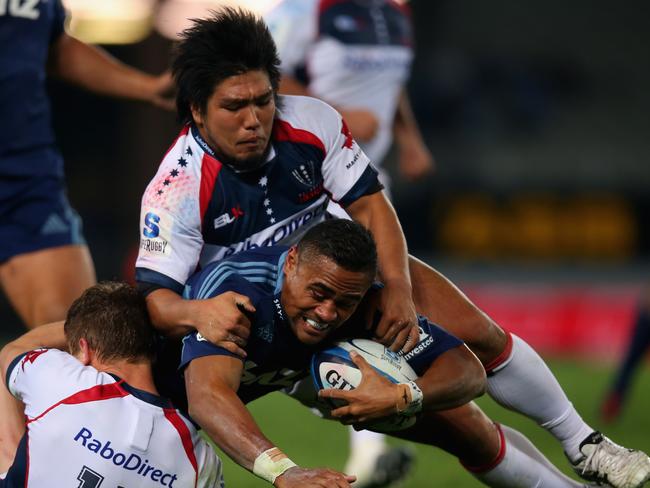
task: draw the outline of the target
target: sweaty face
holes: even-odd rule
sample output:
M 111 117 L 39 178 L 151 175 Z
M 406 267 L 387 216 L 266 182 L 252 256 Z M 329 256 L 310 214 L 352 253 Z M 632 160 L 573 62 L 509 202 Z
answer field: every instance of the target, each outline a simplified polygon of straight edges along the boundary
M 340 267 L 327 257 L 317 256 L 313 259 L 300 259 L 295 248 L 291 248 L 288 254 L 284 269 L 285 276 L 281 296 L 281 302 L 292 329 L 299 340 L 306 344 L 316 344 L 324 339 L 353 314 L 373 280 L 367 273 L 350 271 Z
M 255 70 L 227 78 L 216 86 L 203 111 L 198 107 L 192 107 L 192 115 L 201 135 L 214 151 L 218 157 L 238 170 L 254 169 L 263 163 L 269 143 L 275 111 L 274 95 L 268 75 L 263 71 Z

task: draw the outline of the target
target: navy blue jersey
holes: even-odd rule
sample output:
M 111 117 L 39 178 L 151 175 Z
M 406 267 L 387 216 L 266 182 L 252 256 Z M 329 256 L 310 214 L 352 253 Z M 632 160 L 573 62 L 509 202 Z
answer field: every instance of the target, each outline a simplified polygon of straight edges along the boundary
M 49 48 L 63 32 L 65 13 L 60 0 L 12 0 L 0 2 L 0 174 L 22 174 L 34 172 L 58 173 L 60 168 L 40 168 L 38 160 L 29 162 L 29 169 L 15 163 L 12 157 L 17 153 L 39 148 L 54 143 L 54 138 L 50 121 L 50 109 L 45 87 L 46 69 Z M 51 167 L 51 160 L 45 162 Z
M 246 348 L 247 356 L 244 361 L 244 369 L 238 393 L 243 402 L 249 402 L 272 391 L 291 386 L 298 380 L 308 375 L 310 359 L 315 350 L 327 345 L 308 346 L 298 341 L 290 327 L 281 305 L 280 298 L 283 276 L 282 269 L 287 251 L 286 247 L 277 246 L 242 252 L 207 267 L 189 280 L 184 293 L 186 299 L 207 299 L 230 290 L 249 296 L 256 309 L 252 322 L 251 334 Z M 459 346 L 462 342 L 420 316 L 420 342 L 412 352 L 406 355 L 408 362 L 420 376 L 436 358 L 449 349 Z M 184 337 L 181 364 L 182 368 L 195 358 L 211 355 L 237 356 L 223 348 L 212 344 L 195 332 Z M 362 307 L 337 332 L 337 337 L 363 337 L 371 334 L 364 326 Z

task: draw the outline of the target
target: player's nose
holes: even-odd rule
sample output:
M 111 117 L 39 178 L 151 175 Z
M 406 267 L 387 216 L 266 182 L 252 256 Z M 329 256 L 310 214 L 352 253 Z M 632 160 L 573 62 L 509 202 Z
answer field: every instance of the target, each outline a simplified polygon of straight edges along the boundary
M 332 300 L 325 300 L 316 307 L 315 312 L 320 322 L 327 322 L 327 323 L 335 321 L 338 316 L 338 312 L 334 303 Z

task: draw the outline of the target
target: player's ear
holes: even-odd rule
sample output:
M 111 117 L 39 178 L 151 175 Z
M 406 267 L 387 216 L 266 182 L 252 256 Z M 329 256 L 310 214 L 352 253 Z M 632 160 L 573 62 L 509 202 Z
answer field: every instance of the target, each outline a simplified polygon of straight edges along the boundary
M 298 251 L 296 246 L 292 246 L 288 251 L 287 257 L 286 257 L 284 265 L 284 273 L 287 274 L 294 272 L 298 262 Z
M 191 104 L 191 106 L 190 106 L 193 119 L 196 124 L 200 126 L 203 125 L 203 113 L 200 107 L 195 104 Z
M 92 353 L 89 345 L 86 339 L 82 337 L 79 340 L 79 351 L 77 355 L 78 359 L 86 366 L 90 364 L 92 360 Z

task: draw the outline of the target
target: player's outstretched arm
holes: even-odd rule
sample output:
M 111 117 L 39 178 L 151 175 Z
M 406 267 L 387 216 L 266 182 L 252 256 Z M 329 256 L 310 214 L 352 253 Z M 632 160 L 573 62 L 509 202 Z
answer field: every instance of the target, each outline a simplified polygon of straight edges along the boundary
M 376 419 L 407 412 L 413 414 L 422 409 L 431 410 L 445 410 L 463 405 L 485 392 L 486 384 L 485 372 L 480 362 L 466 346 L 462 345 L 446 351 L 433 361 L 423 375 L 414 382 L 421 398 L 415 398 L 413 386 L 406 383 L 396 384 L 382 376 L 355 352 L 351 351 L 350 356 L 362 373 L 362 381 L 356 389 L 350 391 L 335 389 L 321 390 L 318 395 L 322 398 L 327 398 L 343 400 L 348 404 L 331 411 L 332 416 L 347 424 L 362 424 Z
M 147 102 L 168 110 L 174 110 L 173 81 L 169 71 L 157 76 L 145 73 L 122 63 L 112 57 L 102 49 L 82 42 L 64 33 L 57 40 L 50 49 L 48 61 L 48 71 L 56 76 L 99 94 L 136 100 Z
M 185 371 L 185 378 L 189 410 L 191 416 L 220 448 L 237 463 L 278 487 L 286 488 L 322 487 L 350 487 L 349 482 L 354 481 L 354 477 L 349 477 L 329 469 L 304 469 L 298 467 L 263 434 L 245 405 L 236 394 L 243 369 L 242 361 L 231 356 L 217 355 L 198 357 L 191 361 Z
M 161 288 L 148 294 L 146 300 L 149 313 L 154 327 L 166 336 L 175 337 L 181 337 L 196 330 L 208 341 L 242 357 L 247 356 L 243 348 L 246 343 L 250 332 L 250 321 L 247 315 L 255 312 L 255 308 L 248 297 L 234 292 L 226 292 L 209 299 L 195 300 L 186 300 L 172 290 Z
M 403 349 L 410 335 L 406 331 L 417 327 L 416 312 L 412 297 L 412 288 L 408 265 L 407 243 L 395 211 L 383 192 L 377 192 L 360 198 L 345 208 L 355 221 L 359 222 L 372 232 L 377 248 L 381 278 L 385 286 L 381 293 L 380 306 L 382 317 L 375 332 L 379 341 L 394 351 Z M 413 347 L 416 343 L 411 341 L 406 348 Z

